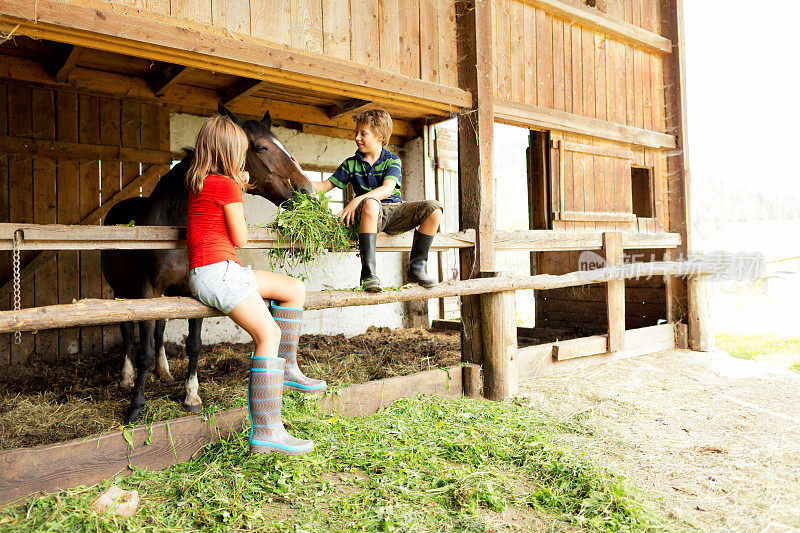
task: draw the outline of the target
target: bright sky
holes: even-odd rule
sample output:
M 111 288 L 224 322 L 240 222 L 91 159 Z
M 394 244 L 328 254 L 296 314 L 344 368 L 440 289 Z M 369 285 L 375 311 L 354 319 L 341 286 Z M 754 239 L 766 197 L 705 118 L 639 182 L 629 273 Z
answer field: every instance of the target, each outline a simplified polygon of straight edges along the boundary
M 800 68 L 797 21 L 800 17 L 800 0 L 728 0 L 724 2 L 708 0 L 684 0 L 687 71 L 687 99 L 690 163 L 694 180 L 715 174 L 737 183 L 755 183 L 761 189 L 780 187 L 800 194 L 800 165 L 796 154 L 800 151 Z

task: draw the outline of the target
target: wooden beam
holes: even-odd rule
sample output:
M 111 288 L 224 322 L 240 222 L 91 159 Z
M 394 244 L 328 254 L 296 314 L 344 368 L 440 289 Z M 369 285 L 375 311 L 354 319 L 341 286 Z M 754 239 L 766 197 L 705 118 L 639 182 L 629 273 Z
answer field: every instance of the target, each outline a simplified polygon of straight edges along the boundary
M 671 149 L 676 147 L 676 136 L 583 116 L 568 112 L 551 109 L 531 104 L 502 99 L 497 99 L 495 106 L 495 115 L 498 122 L 525 127 L 536 127 L 551 130 L 573 133 L 649 147 Z
M 353 385 L 322 396 L 319 401 L 321 406 L 342 416 L 352 417 L 373 414 L 381 408 L 389 406 L 400 398 L 412 398 L 421 394 L 442 396 L 461 397 L 463 390 L 461 365 L 455 365 L 444 369 L 434 369 L 416 373 L 408 376 L 400 376 Z
M 518 378 L 516 365 L 517 337 L 515 295 L 513 291 L 480 294 L 482 352 L 483 356 L 484 396 L 489 400 L 500 401 L 516 393 L 518 389 Z M 483 277 L 496 277 L 497 273 L 490 273 L 482 272 Z
M 104 160 L 162 164 L 172 162 L 172 152 L 121 147 L 114 145 L 99 145 L 37 139 L 9 136 L 0 136 L 0 152 L 22 154 L 36 156 L 94 160 Z
M 61 82 L 68 82 L 70 75 L 75 68 L 83 52 L 84 48 L 80 46 L 69 46 L 68 51 L 64 54 L 59 62 L 53 68 L 53 75 L 54 79 Z
M 521 348 L 517 351 L 517 362 L 520 378 L 542 377 L 562 372 L 571 372 L 587 367 L 675 348 L 675 324 L 664 324 L 628 330 L 625 333 L 625 349 L 612 353 L 604 352 L 607 340 L 605 335 L 600 335 L 567 340 Z M 554 352 L 558 354 L 558 361 L 553 356 Z
M 263 88 L 269 85 L 269 83 L 261 80 L 241 79 L 232 86 L 228 88 L 222 93 L 223 97 L 223 103 L 227 106 L 233 106 L 239 103 L 253 95 Z
M 78 224 L 97 224 L 105 215 L 111 207 L 120 201 L 138 194 L 140 187 L 144 187 L 152 181 L 157 179 L 170 169 L 168 165 L 153 165 L 144 173 L 135 179 L 107 200 L 103 204 L 81 220 Z M 20 281 L 24 281 L 46 265 L 56 255 L 57 251 L 44 251 L 39 253 L 20 270 Z M 13 289 L 13 276 L 8 278 L 0 288 L 0 298 Z
M 558 220 L 571 221 L 591 221 L 614 222 L 635 222 L 637 218 L 633 213 L 602 212 L 568 211 L 554 212 L 554 218 Z
M 117 248 L 123 249 L 174 249 L 185 247 L 183 228 L 160 226 L 141 226 L 133 227 L 85 225 L 81 226 L 65 225 L 41 225 L 26 223 L 0 223 L 0 250 L 12 250 L 13 233 L 18 229 L 23 229 L 24 239 L 20 245 L 23 250 L 57 249 L 64 250 Z M 594 231 L 517 230 L 496 232 L 496 248 L 506 250 L 551 251 L 584 250 L 602 250 L 602 232 Z M 623 249 L 636 249 L 673 248 L 679 245 L 681 239 L 677 234 L 623 232 Z M 473 248 L 475 243 L 475 230 L 467 230 L 459 233 L 437 234 L 431 247 L 433 251 Z M 287 243 L 281 242 L 273 231 L 265 228 L 249 227 L 250 240 L 245 248 L 263 249 L 285 247 Z M 412 236 L 408 234 L 392 236 L 382 233 L 378 235 L 377 247 L 379 251 L 410 251 Z M 120 193 L 135 195 L 139 187 L 155 178 L 165 167 L 145 173 L 127 186 L 112 198 L 121 198 Z M 96 223 L 116 201 L 109 201 L 88 216 L 82 223 Z
M 150 78 L 150 85 L 155 96 L 163 96 L 169 90 L 186 78 L 190 74 L 196 70 L 195 68 L 178 65 L 164 64 L 158 68 L 156 73 Z
M 479 365 L 471 364 L 464 364 L 461 366 L 462 372 L 462 385 L 463 395 L 470 398 L 477 398 L 481 397 L 482 389 L 481 368 Z
M 712 324 L 708 289 L 706 276 L 697 276 L 688 280 L 688 346 L 691 350 L 708 352 L 715 349 L 715 341 Z
M 682 244 L 674 250 L 675 257 L 685 258 L 692 249 L 690 226 L 690 172 L 687 139 L 685 60 L 686 49 L 683 18 L 683 0 L 675 0 L 662 7 L 662 29 L 674 44 L 673 53 L 664 60 L 665 101 L 666 105 L 666 130 L 675 135 L 677 149 L 667 154 L 667 193 L 669 231 L 681 234 Z M 686 280 L 678 278 L 666 278 L 668 320 L 675 322 L 692 319 L 688 317 L 690 307 Z
M 327 108 L 327 113 L 330 118 L 336 118 L 348 114 L 355 114 L 374 105 L 372 101 L 357 99 L 349 99 L 349 100 L 335 104 Z
M 233 34 L 228 30 L 146 11 L 119 4 L 84 5 L 65 0 L 32 3 L 28 0 L 5 0 L 0 6 L 0 31 L 15 28 L 16 34 L 42 39 L 46 39 L 249 78 L 271 81 L 298 88 L 322 90 L 350 98 L 361 98 L 410 106 L 420 106 L 445 112 L 469 106 L 473 103 L 470 93 L 461 89 L 399 75 L 351 62 L 313 53 L 304 53 L 275 45 L 267 41 L 240 34 Z
M 494 266 L 494 231 L 495 219 L 494 204 L 493 151 L 495 70 L 493 49 L 494 37 L 494 4 L 492 0 L 467 0 L 456 4 L 459 85 L 467 89 L 473 96 L 472 109 L 458 117 L 459 188 L 459 229 L 475 229 L 477 233 L 475 250 L 464 249 L 459 253 L 461 279 L 475 278 L 482 270 L 491 271 Z M 466 297 L 461 300 L 462 333 L 461 337 L 462 361 L 478 364 L 482 363 L 482 355 L 480 298 Z
M 624 279 L 614 279 L 608 281 L 606 285 L 606 305 L 608 324 L 608 333 L 606 351 L 611 352 L 619 351 L 624 347 L 625 321 L 625 284 Z M 603 253 L 606 267 L 618 267 L 624 263 L 624 259 L 621 232 L 604 232 L 603 237 Z
M 629 160 L 633 159 L 633 152 L 626 150 L 621 150 L 600 146 L 589 145 L 570 142 L 563 142 L 563 149 L 566 151 L 576 152 L 602 156 L 619 158 Z
M 0 54 L 0 78 L 18 83 L 22 82 L 56 88 L 60 90 L 95 95 L 106 95 L 166 105 L 175 110 L 192 114 L 209 115 L 216 113 L 220 97 L 217 91 L 184 85 L 173 86 L 172 90 L 161 97 L 156 97 L 147 81 L 141 78 L 79 67 L 74 70 L 69 83 L 55 81 L 40 64 L 23 59 Z M 348 130 L 352 131 L 352 121 L 347 117 L 330 119 L 322 107 L 275 100 L 258 98 L 243 101 L 231 106 L 231 110 L 244 117 L 260 119 L 268 110 L 273 118 Z M 402 138 L 418 136 L 409 120 L 393 120 L 393 133 Z
M 662 54 L 670 54 L 672 50 L 672 44 L 669 39 L 635 25 L 606 14 L 601 11 L 572 2 L 568 2 L 564 0 L 520 0 L 524 3 L 541 9 L 555 16 L 577 24 L 634 45 L 647 51 Z
M 372 293 L 356 291 L 322 291 L 309 293 L 306 301 L 305 310 L 314 310 L 353 306 L 376 305 L 406 301 L 524 290 L 542 290 L 602 283 L 621 277 L 625 279 L 658 275 L 698 275 L 715 273 L 713 266 L 684 262 L 669 262 L 665 263 L 631 263 L 622 268 L 611 268 L 577 272 L 561 275 L 512 276 L 452 281 L 428 289 L 418 286 L 412 286 L 395 291 Z M 204 318 L 222 315 L 219 311 L 188 297 L 161 297 L 150 299 L 114 300 L 85 299 L 73 304 L 63 304 L 9 311 L 0 311 L 0 333 L 109 324 L 130 321 L 185 318 Z

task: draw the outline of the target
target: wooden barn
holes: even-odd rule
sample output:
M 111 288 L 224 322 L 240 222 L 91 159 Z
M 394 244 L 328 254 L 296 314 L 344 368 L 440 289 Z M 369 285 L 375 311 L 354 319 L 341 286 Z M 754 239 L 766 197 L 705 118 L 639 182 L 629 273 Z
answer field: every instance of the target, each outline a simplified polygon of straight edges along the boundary
M 215 313 L 192 298 L 176 298 L 168 308 L 149 301 L 115 301 L 100 272 L 100 248 L 166 248 L 180 246 L 180 232 L 171 228 L 104 228 L 98 225 L 111 205 L 126 197 L 147 194 L 177 156 L 171 142 L 171 118 L 182 114 L 208 116 L 222 103 L 241 116 L 259 118 L 269 110 L 276 125 L 333 140 L 351 137 L 353 111 L 377 104 L 395 118 L 391 144 L 404 150 L 406 200 L 433 196 L 446 200 L 445 226 L 433 245 L 436 251 L 459 258 L 458 278 L 429 291 L 416 287 L 385 294 L 310 293 L 307 309 L 458 298 L 463 361 L 483 366 L 483 395 L 498 400 L 514 392 L 518 378 L 681 346 L 704 349 L 708 341 L 699 270 L 687 277 L 681 263 L 690 247 L 685 133 L 682 0 L 79 0 L 4 0 L 0 5 L 0 242 L 7 255 L 0 257 L 0 377 L 8 379 L 35 361 L 67 360 L 74 354 L 94 354 L 115 346 L 121 319 L 211 317 Z M 504 175 L 494 170 L 496 122 L 523 128 L 526 132 L 527 229 L 501 230 L 494 223 L 504 207 Z M 577 339 L 518 348 L 514 291 L 535 290 L 536 328 L 580 332 Z M 497 254 L 511 250 L 530 253 L 530 271 L 498 273 Z M 619 277 L 608 270 L 588 281 L 584 267 L 591 262 L 606 266 L 657 261 Z M 458 394 L 479 392 L 474 365 L 456 379 Z M 408 237 L 382 237 L 382 250 L 409 250 Z M 104 453 L 126 460 L 122 438 L 115 433 Z M 254 247 L 276 246 L 268 231 L 251 238 Z M 331 171 L 330 165 L 300 160 L 307 170 Z M 436 126 L 455 117 L 457 132 Z M 224 419 L 233 426 L 241 422 L 241 411 Z M 392 390 L 401 395 L 414 388 L 396 384 Z M 391 396 L 382 387 L 375 408 Z M 30 483 L 31 491 L 54 488 Z M 8 468 L 18 459 L 3 457 Z

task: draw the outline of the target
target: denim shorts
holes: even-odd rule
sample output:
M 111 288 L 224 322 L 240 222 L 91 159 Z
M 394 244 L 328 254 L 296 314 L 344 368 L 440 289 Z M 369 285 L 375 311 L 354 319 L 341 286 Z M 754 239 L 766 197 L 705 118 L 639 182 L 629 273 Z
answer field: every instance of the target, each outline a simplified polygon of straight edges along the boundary
M 254 292 L 258 292 L 258 286 L 251 266 L 244 267 L 232 260 L 223 261 L 195 268 L 190 271 L 189 278 L 189 286 L 193 295 L 204 304 L 215 308 L 227 315 L 240 303 Z

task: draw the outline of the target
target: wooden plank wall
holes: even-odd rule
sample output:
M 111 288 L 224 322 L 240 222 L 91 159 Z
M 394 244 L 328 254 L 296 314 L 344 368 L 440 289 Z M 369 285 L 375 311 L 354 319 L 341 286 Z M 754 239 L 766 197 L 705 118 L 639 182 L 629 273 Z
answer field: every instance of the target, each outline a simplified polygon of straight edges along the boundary
M 495 93 L 497 97 L 659 132 L 665 132 L 664 92 L 661 55 L 637 48 L 630 44 L 552 15 L 546 11 L 517 0 L 495 0 Z M 565 198 L 568 210 L 630 213 L 629 177 L 619 159 L 595 155 L 568 153 L 565 162 Z M 660 0 L 607 0 L 606 7 L 607 14 L 656 33 L 660 31 Z M 660 231 L 667 226 L 664 154 L 657 150 L 636 149 L 631 164 L 653 167 L 657 222 L 643 225 L 646 231 Z M 553 229 L 606 229 L 637 230 L 638 223 L 590 221 L 583 222 L 555 221 Z M 566 134 L 555 137 L 571 142 L 629 151 L 632 146 L 583 136 Z
M 169 114 L 164 107 L 127 100 L 104 98 L 13 83 L 0 83 L 0 134 L 27 138 L 165 150 L 169 149 Z M 76 160 L 70 158 L 0 153 L 0 222 L 77 224 L 139 174 L 140 164 L 135 161 Z M 21 308 L 69 302 L 76 298 L 112 297 L 112 292 L 102 277 L 99 251 L 64 251 L 57 254 L 41 269 L 21 285 Z M 52 361 L 73 354 L 95 355 L 119 342 L 119 327 L 115 325 L 44 331 L 34 334 L 22 334 L 22 344 L 16 345 L 10 335 L 0 336 L 0 370 L 8 365 L 22 366 L 35 360 Z M 10 252 L 0 257 L 0 277 L 4 280 L 10 276 Z M 0 299 L 2 310 L 11 309 L 12 303 L 9 294 Z M 23 252 L 20 259 L 23 267 L 37 253 Z
M 455 0 L 181 0 L 121 0 L 119 3 L 158 13 L 218 27 L 287 46 L 301 51 L 319 53 L 419 79 L 457 87 Z
M 434 128 L 435 133 L 434 146 L 436 199 L 444 205 L 444 215 L 440 225 L 440 231 L 444 233 L 458 231 L 459 227 L 458 192 L 458 163 L 457 136 L 455 132 L 440 126 Z M 436 253 L 440 280 L 460 279 L 459 270 L 460 266 L 458 250 L 452 249 Z M 460 299 L 456 297 L 447 297 L 439 300 L 439 318 L 446 319 L 455 319 L 460 317 Z
M 496 96 L 502 98 L 658 132 L 666 131 L 662 67 L 662 56 L 564 19 L 519 0 L 495 0 Z M 662 151 L 575 134 L 551 132 L 551 139 L 633 153 L 630 160 L 594 154 L 566 151 L 564 161 L 564 206 L 566 211 L 631 213 L 630 165 L 652 167 L 655 218 L 629 222 L 594 220 L 579 221 L 553 220 L 553 230 L 586 229 L 653 232 L 668 229 L 667 195 L 665 157 Z M 587 334 L 602 332 L 607 328 L 604 288 L 591 286 L 536 292 L 536 325 L 560 328 L 580 328 Z M 665 286 L 662 278 L 626 281 L 626 320 L 628 329 L 654 325 L 659 318 L 666 318 Z M 660 34 L 660 0 L 606 0 L 605 14 Z M 561 274 L 578 270 L 578 252 L 536 253 L 535 273 Z M 558 152 L 553 148 L 550 154 L 553 170 L 552 187 L 557 196 Z
M 586 335 L 607 333 L 606 293 L 604 285 L 588 285 L 543 291 L 535 291 L 536 307 L 535 326 L 569 329 Z M 663 276 L 655 276 L 649 279 L 633 279 L 625 281 L 625 313 L 626 329 L 630 329 L 656 325 L 660 319 L 666 319 L 666 288 Z M 540 255 L 537 266 L 539 270 L 554 274 L 562 274 L 578 270 L 580 252 L 554 252 Z M 663 259 L 664 250 L 636 250 L 625 252 L 626 261 L 643 262 Z

